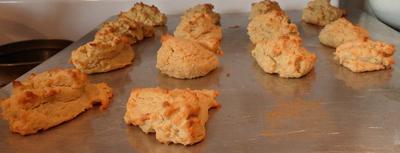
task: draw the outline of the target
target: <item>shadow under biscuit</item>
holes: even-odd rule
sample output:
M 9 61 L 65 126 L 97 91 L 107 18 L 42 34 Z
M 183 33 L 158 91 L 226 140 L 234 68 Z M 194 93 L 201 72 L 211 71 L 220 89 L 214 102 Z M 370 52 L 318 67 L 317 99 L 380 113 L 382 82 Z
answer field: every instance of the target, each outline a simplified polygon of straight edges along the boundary
M 205 76 L 203 76 L 198 78 L 190 79 L 178 79 L 171 77 L 168 76 L 159 72 L 157 78 L 160 87 L 165 88 L 171 89 L 178 88 L 202 89 L 206 89 L 213 88 L 219 86 L 219 80 L 221 76 L 223 69 L 222 67 L 218 67 L 218 68 L 214 70 Z

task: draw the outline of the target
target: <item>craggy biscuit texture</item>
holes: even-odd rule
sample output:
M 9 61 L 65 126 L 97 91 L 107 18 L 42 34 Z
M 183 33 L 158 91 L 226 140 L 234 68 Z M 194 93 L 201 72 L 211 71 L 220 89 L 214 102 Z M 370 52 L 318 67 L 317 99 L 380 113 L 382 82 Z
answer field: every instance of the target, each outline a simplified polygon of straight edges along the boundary
M 205 4 L 199 4 L 187 10 L 181 18 L 182 22 L 184 20 L 192 20 L 193 16 L 196 14 L 203 14 L 207 15 L 211 18 L 211 22 L 214 24 L 218 25 L 220 22 L 220 15 L 217 13 L 213 11 L 214 6 L 211 4 L 207 3 Z
M 393 56 L 395 49 L 394 45 L 388 44 L 383 42 L 368 40 L 366 41 L 361 41 L 349 42 L 341 45 L 337 48 L 334 54 L 334 58 L 339 61 L 340 64 L 354 72 L 363 72 L 380 70 L 385 69 L 389 69 L 394 62 Z
M 301 40 L 298 36 L 284 36 L 279 39 L 263 42 L 257 43 L 255 47 L 252 51 L 252 55 L 255 59 L 261 68 L 267 73 L 277 73 L 280 77 L 287 78 L 299 78 L 307 74 L 312 70 L 316 60 L 316 55 L 307 51 L 306 49 L 302 47 Z
M 219 105 L 216 100 L 218 92 L 211 90 L 202 90 L 176 89 L 170 90 L 158 88 L 145 88 L 141 89 L 134 89 L 131 93 L 130 97 L 127 103 L 127 110 L 124 117 L 125 123 L 138 126 L 146 133 L 155 133 L 157 140 L 163 143 L 177 143 L 185 145 L 190 145 L 198 142 L 204 139 L 206 134 L 205 124 L 208 119 L 208 110 L 211 108 L 218 107 Z
M 25 80 L 20 82 L 18 81 L 13 82 L 13 93 L 9 98 L 1 102 L 2 114 L 3 118 L 9 122 L 10 131 L 23 135 L 27 135 L 36 133 L 41 130 L 45 130 L 72 119 L 86 110 L 92 108 L 95 103 L 100 103 L 103 110 L 108 107 L 112 93 L 111 89 L 106 83 L 92 84 L 87 80 L 87 75 L 75 69 L 56 69 L 37 74 L 33 74 Z
M 322 44 L 335 48 L 342 44 L 347 43 L 345 42 L 359 41 L 363 41 L 368 39 L 369 35 L 368 31 L 367 31 L 363 28 L 359 26 L 354 25 L 350 22 L 344 18 L 341 18 L 325 26 L 321 31 L 319 35 L 319 39 Z
M 183 20 L 182 19 L 179 25 L 178 25 L 174 33 L 174 36 L 192 40 L 197 42 L 199 43 L 208 49 L 216 53 L 217 54 L 223 54 L 223 52 L 220 47 L 221 42 L 222 38 L 222 31 L 220 26 L 213 24 L 212 19 L 209 15 L 205 14 L 192 14 L 194 15 L 190 18 Z
M 289 23 L 289 19 L 284 12 L 280 11 L 273 10 L 265 14 L 259 15 L 252 19 L 247 27 L 248 33 L 253 44 L 255 44 L 259 42 L 272 40 L 280 38 L 281 36 L 290 35 L 294 35 L 298 36 L 300 35 L 295 24 Z
M 187 39 L 172 36 L 168 35 L 164 35 L 161 39 L 162 43 L 161 47 L 158 51 L 157 56 L 157 62 L 156 67 L 163 73 L 167 75 L 175 78 L 184 79 L 190 79 L 200 77 L 206 75 L 218 67 L 219 63 L 217 56 L 211 51 L 194 41 Z
M 154 28 L 150 26 L 146 26 L 139 22 L 133 21 L 127 18 L 128 17 L 121 16 L 115 21 L 105 23 L 99 30 L 95 35 L 95 39 L 105 41 L 112 41 L 113 36 L 109 35 L 114 35 L 128 38 L 130 44 L 133 44 L 139 41 L 144 39 L 144 37 L 150 37 L 154 35 Z
M 165 14 L 161 13 L 157 7 L 153 5 L 151 6 L 147 5 L 143 3 L 135 3 L 135 4 L 129 11 L 121 13 L 120 16 L 124 16 L 134 21 L 142 23 L 147 26 L 161 26 L 166 24 L 167 20 L 167 18 Z
M 255 17 L 262 14 L 265 14 L 273 10 L 283 11 L 280 7 L 278 3 L 279 2 L 268 0 L 264 0 L 256 3 L 252 3 L 251 6 L 251 11 L 249 16 L 249 20 L 251 20 Z
M 311 0 L 303 10 L 302 19 L 304 22 L 321 26 L 324 26 L 330 23 L 345 15 L 345 11 L 330 4 L 330 0 Z
M 95 40 L 84 45 L 73 51 L 71 55 L 71 63 L 78 69 L 88 74 L 106 72 L 124 67 L 132 63 L 134 58 L 135 54 L 129 42 L 129 40 L 125 37 L 121 37 L 110 35 L 110 41 Z

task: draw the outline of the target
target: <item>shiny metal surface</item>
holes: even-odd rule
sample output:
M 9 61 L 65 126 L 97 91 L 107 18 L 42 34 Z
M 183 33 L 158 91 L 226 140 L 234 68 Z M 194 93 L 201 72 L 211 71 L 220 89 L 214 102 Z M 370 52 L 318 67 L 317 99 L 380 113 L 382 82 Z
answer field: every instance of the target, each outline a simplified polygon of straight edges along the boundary
M 317 36 L 320 28 L 300 22 L 300 12 L 291 10 L 289 14 L 298 26 L 304 40 L 304 46 L 318 55 L 318 61 L 314 70 L 302 79 L 281 79 L 276 76 L 263 73 L 252 58 L 249 52 L 252 46 L 246 33 L 247 14 L 232 14 L 222 15 L 223 37 L 222 47 L 226 54 L 220 58 L 221 66 L 209 75 L 195 80 L 179 80 L 167 77 L 159 73 L 155 67 L 156 52 L 160 46 L 159 37 L 163 29 L 159 29 L 156 37 L 145 40 L 135 47 L 137 55 L 134 64 L 126 68 L 107 73 L 89 76 L 92 82 L 107 82 L 113 87 L 114 96 L 112 106 L 106 111 L 91 109 L 73 120 L 35 135 L 24 137 L 8 132 L 6 121 L 0 121 L 0 152 L 103 152 L 170 153 L 230 152 L 260 153 L 264 152 L 294 152 L 298 153 L 323 152 L 335 153 L 364 152 L 378 152 L 393 153 L 400 152 L 400 60 L 399 53 L 395 54 L 397 63 L 392 70 L 355 74 L 335 63 L 332 54 L 334 50 L 320 45 Z M 220 93 L 218 100 L 222 105 L 221 109 L 210 111 L 210 118 L 207 124 L 207 136 L 204 141 L 192 146 L 186 147 L 179 145 L 166 145 L 158 143 L 153 134 L 145 135 L 139 128 L 125 125 L 123 119 L 126 101 L 132 88 L 151 87 L 156 86 L 171 88 L 217 89 Z M 400 47 L 399 34 L 382 24 L 374 18 L 363 13 L 350 13 L 349 18 L 369 30 L 373 39 L 390 42 Z M 67 62 L 71 50 L 92 39 L 93 31 L 79 41 L 31 71 L 36 72 L 42 71 L 55 67 L 72 67 Z M 173 31 L 179 20 L 179 16 L 169 16 L 168 28 L 163 30 Z M 0 95 L 6 96 L 10 94 L 10 85 L 1 90 Z

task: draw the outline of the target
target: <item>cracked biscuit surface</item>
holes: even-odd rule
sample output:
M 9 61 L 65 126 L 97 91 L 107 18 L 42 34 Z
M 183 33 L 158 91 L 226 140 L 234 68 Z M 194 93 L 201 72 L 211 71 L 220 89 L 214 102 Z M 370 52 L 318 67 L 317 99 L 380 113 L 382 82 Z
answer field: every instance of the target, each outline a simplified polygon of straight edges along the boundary
M 330 4 L 330 0 L 311 0 L 303 10 L 302 19 L 304 22 L 321 26 L 324 26 L 336 20 L 345 15 L 345 11 Z
M 103 110 L 108 107 L 112 93 L 111 89 L 106 83 L 92 84 L 87 80 L 87 75 L 75 69 L 56 69 L 37 74 L 33 74 L 23 81 L 13 81 L 13 93 L 9 98 L 1 102 L 2 114 L 3 118 L 7 120 L 11 131 L 23 135 L 27 135 L 36 133 L 41 130 L 45 130 L 72 119 L 86 110 L 92 108 L 95 103 L 100 103 Z
M 253 44 L 255 44 L 259 42 L 277 39 L 281 37 L 281 36 L 290 35 L 294 35 L 298 36 L 300 35 L 297 29 L 296 25 L 289 22 L 289 19 L 286 14 L 282 11 L 273 10 L 269 12 L 268 13 L 256 16 L 255 18 L 251 20 L 247 28 L 248 32 L 248 34 Z
M 271 73 L 272 74 L 277 73 L 280 77 L 287 78 L 299 78 L 305 75 L 310 72 L 313 68 L 316 60 L 316 55 L 307 51 L 301 44 L 301 39 L 297 36 L 284 36 L 279 39 L 257 43 L 255 47 L 252 51 L 252 55 L 255 59 L 260 67 L 267 73 Z
M 359 26 L 354 25 L 350 22 L 344 18 L 341 18 L 325 26 L 321 31 L 319 35 L 319 39 L 322 44 L 335 48 L 342 44 L 347 42 L 367 40 L 369 35 L 367 31 L 363 28 Z
M 133 89 L 127 103 L 127 110 L 124 117 L 125 123 L 138 126 L 146 133 L 155 133 L 157 140 L 163 143 L 177 143 L 185 145 L 188 145 L 196 143 L 204 139 L 206 134 L 205 124 L 208 119 L 208 110 L 211 108 L 218 107 L 219 105 L 216 100 L 218 92 L 213 90 L 201 90 L 179 89 L 175 89 L 171 90 L 158 88 L 144 88 L 140 89 Z
M 124 16 L 134 21 L 142 23 L 147 26 L 161 26 L 166 24 L 167 20 L 167 18 L 165 14 L 161 13 L 157 7 L 153 5 L 151 6 L 145 4 L 140 2 L 141 3 L 135 3 L 134 5 L 129 11 L 120 13 L 120 16 Z
M 211 4 L 208 3 L 204 4 L 199 4 L 187 10 L 181 18 L 182 21 L 187 20 L 192 20 L 193 16 L 194 16 L 197 14 L 204 14 L 210 17 L 212 23 L 218 25 L 220 22 L 220 15 L 217 13 L 213 11 L 214 6 Z
M 280 7 L 278 3 L 279 2 L 268 0 L 264 0 L 256 3 L 252 3 L 251 6 L 251 11 L 249 16 L 249 20 L 251 20 L 255 17 L 262 14 L 265 14 L 273 10 L 282 11 L 283 11 Z
M 71 55 L 71 63 L 78 69 L 88 74 L 106 72 L 124 67 L 132 63 L 135 55 L 133 49 L 130 44 L 128 39 L 125 37 L 121 37 L 110 35 L 110 41 L 95 40 L 84 45 L 73 51 Z
M 358 41 L 346 43 L 339 46 L 334 54 L 334 59 L 340 62 L 340 64 L 354 72 L 363 72 L 380 70 L 385 69 L 389 69 L 394 62 L 393 56 L 395 49 L 394 45 L 388 44 L 378 41 L 367 40 L 365 41 Z
M 177 27 L 174 33 L 174 36 L 192 40 L 197 42 L 217 54 L 223 54 L 223 51 L 222 51 L 220 46 L 222 37 L 222 32 L 221 27 L 218 26 L 212 23 L 212 19 L 209 15 L 205 14 L 193 14 L 193 16 L 192 17 L 181 21 Z
M 163 73 L 167 75 L 175 78 L 184 79 L 190 79 L 200 77 L 206 75 L 218 67 L 219 63 L 217 56 L 211 51 L 194 41 L 187 39 L 172 36 L 168 35 L 164 35 L 161 39 L 162 44 L 160 48 L 157 53 L 157 62 L 156 67 Z

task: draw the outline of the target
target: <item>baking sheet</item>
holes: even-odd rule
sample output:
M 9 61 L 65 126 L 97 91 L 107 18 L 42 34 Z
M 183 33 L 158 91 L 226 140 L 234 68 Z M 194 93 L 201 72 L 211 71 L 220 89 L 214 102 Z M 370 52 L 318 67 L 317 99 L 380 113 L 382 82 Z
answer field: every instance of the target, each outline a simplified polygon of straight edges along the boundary
M 304 41 L 305 47 L 316 54 L 318 58 L 315 69 L 302 79 L 282 79 L 274 75 L 265 74 L 257 65 L 250 55 L 251 44 L 246 33 L 247 14 L 222 14 L 223 38 L 222 47 L 226 54 L 220 58 L 220 67 L 207 76 L 192 80 L 180 80 L 171 78 L 159 73 L 155 67 L 156 61 L 156 52 L 160 46 L 159 37 L 165 31 L 172 33 L 179 21 L 179 16 L 169 16 L 168 27 L 158 28 L 156 37 L 147 39 L 135 46 L 137 55 L 133 65 L 119 70 L 90 76 L 91 82 L 105 82 L 112 86 L 114 95 L 112 104 L 107 111 L 92 109 L 80 115 L 75 119 L 41 133 L 25 137 L 10 133 L 6 121 L 0 121 L 0 152 L 104 152 L 166 153 L 173 152 L 185 153 L 216 152 L 302 152 L 306 153 L 313 152 L 381 152 L 390 153 L 400 152 L 400 71 L 400 60 L 399 53 L 395 54 L 396 63 L 392 70 L 363 73 L 353 73 L 337 64 L 333 60 L 333 49 L 322 46 L 318 40 L 319 27 L 305 24 L 300 21 L 301 11 L 289 11 L 292 21 L 297 24 Z M 211 110 L 207 128 L 207 135 L 205 140 L 193 146 L 167 145 L 157 142 L 154 134 L 145 135 L 138 127 L 125 125 L 123 118 L 126 102 L 132 88 L 157 87 L 172 88 L 215 89 L 221 93 L 218 99 L 223 108 Z M 372 38 L 392 43 L 398 48 L 400 43 L 399 34 L 365 13 L 359 12 L 350 12 L 348 18 L 369 30 Z M 62 68 L 71 66 L 68 62 L 71 50 L 93 39 L 95 29 L 84 37 L 28 73 L 44 71 L 56 67 Z M 10 85 L 1 89 L 0 98 L 10 95 Z

